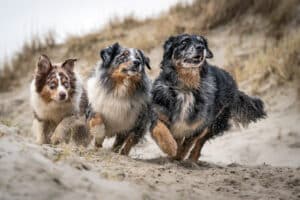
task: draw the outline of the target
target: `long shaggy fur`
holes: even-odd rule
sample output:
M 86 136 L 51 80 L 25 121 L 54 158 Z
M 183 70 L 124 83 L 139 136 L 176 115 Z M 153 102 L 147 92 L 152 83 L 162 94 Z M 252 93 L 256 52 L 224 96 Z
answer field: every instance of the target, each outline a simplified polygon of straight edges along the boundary
M 238 91 L 238 96 L 234 105 L 232 108 L 232 111 L 234 120 L 245 125 L 249 124 L 251 122 L 255 122 L 259 119 L 263 118 L 267 115 L 264 111 L 264 104 L 262 100 L 258 98 L 254 97 L 251 97 L 247 95 L 243 92 L 242 91 Z
M 93 120 L 97 114 L 101 119 L 99 125 L 92 125 L 91 129 L 96 128 L 95 135 L 107 137 L 117 136 L 113 147 L 114 151 L 125 154 L 129 153 L 130 147 L 136 144 L 145 134 L 153 120 L 153 113 L 151 109 L 150 86 L 150 82 L 145 72 L 144 67 L 146 66 L 150 69 L 149 61 L 140 50 L 121 47 L 118 43 L 113 45 L 102 50 L 100 53 L 102 59 L 102 63 L 97 66 L 93 75 L 88 81 L 88 95 L 90 103 L 91 113 L 89 117 Z M 103 142 L 103 138 L 96 138 L 96 144 L 98 139 L 98 141 Z M 105 133 L 96 133 L 101 129 Z M 126 146 L 126 141 L 129 142 Z M 97 145 L 101 146 L 102 144 Z
M 246 125 L 257 120 L 265 117 L 264 104 L 259 98 L 249 96 L 238 90 L 236 83 L 230 74 L 224 70 L 210 64 L 205 60 L 214 56 L 208 47 L 208 43 L 204 37 L 200 36 L 184 34 L 179 36 L 171 37 L 165 42 L 163 59 L 161 63 L 161 71 L 159 77 L 155 80 L 152 91 L 153 101 L 154 107 L 160 118 L 167 125 L 174 137 L 181 141 L 181 138 L 195 138 L 201 134 L 205 129 L 208 129 L 205 140 L 221 134 L 230 128 L 229 120 L 233 119 L 237 122 Z

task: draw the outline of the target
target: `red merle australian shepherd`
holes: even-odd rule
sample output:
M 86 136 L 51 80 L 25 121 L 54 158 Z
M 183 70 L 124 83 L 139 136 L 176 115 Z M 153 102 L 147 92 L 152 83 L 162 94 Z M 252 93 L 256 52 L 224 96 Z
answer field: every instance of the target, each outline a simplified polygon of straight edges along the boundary
M 87 106 L 87 99 L 79 75 L 74 70 L 74 64 L 77 59 L 69 59 L 60 64 L 52 63 L 46 55 L 42 55 L 39 59 L 37 65 L 33 81 L 31 83 L 30 93 L 32 107 L 34 112 L 33 131 L 36 137 L 37 142 L 41 144 L 50 143 L 53 138 L 54 133 L 57 129 L 65 129 L 64 125 L 59 126 L 65 118 L 75 115 L 83 115 Z
M 159 77 L 155 80 L 152 91 L 153 100 L 153 104 L 160 121 L 166 125 L 177 142 L 177 152 L 176 159 L 181 160 L 188 158 L 194 161 L 199 159 L 201 150 L 205 142 L 209 139 L 217 136 L 228 130 L 230 126 L 229 120 L 231 119 L 243 125 L 253 122 L 265 117 L 264 104 L 259 98 L 251 97 L 239 90 L 231 75 L 224 70 L 210 64 L 205 60 L 213 57 L 213 54 L 208 47 L 208 43 L 204 37 L 195 35 L 185 34 L 171 37 L 164 43 L 164 50 L 163 59 L 161 63 L 161 71 Z

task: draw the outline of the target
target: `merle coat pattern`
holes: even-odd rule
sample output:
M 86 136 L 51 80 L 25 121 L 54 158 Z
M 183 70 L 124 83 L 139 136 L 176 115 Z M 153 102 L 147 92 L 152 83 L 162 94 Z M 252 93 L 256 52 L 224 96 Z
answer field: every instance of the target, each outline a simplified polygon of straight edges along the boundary
M 80 76 L 74 69 L 76 59 L 68 59 L 61 63 L 52 63 L 47 55 L 41 55 L 38 61 L 33 79 L 30 86 L 30 102 L 34 113 L 34 117 L 32 129 L 36 137 L 37 142 L 41 144 L 48 143 L 58 143 L 57 139 L 55 136 L 58 131 L 57 127 L 60 126 L 67 130 L 71 130 L 71 127 L 65 126 L 64 121 L 71 116 L 79 116 L 84 115 L 88 102 L 86 95 Z
M 207 41 L 204 37 L 195 35 L 184 34 L 173 37 L 171 37 L 164 43 L 164 50 L 163 59 L 161 63 L 161 71 L 159 77 L 155 80 L 152 91 L 153 100 L 153 104 L 161 120 L 167 125 L 177 142 L 178 149 L 176 158 L 181 160 L 185 158 L 190 150 L 191 152 L 189 158 L 196 161 L 200 155 L 201 148 L 208 139 L 220 135 L 230 128 L 229 120 L 232 119 L 238 123 L 245 125 L 251 122 L 256 122 L 257 120 L 266 116 L 263 102 L 259 99 L 254 97 L 250 97 L 239 90 L 236 83 L 228 72 L 210 64 L 205 60 L 214 56 L 210 49 L 209 50 Z
M 101 148 L 104 138 L 116 136 L 115 142 L 113 146 L 113 151 L 126 155 L 130 152 L 131 147 L 138 143 L 148 130 L 152 131 L 157 124 L 155 122 L 155 115 L 151 107 L 151 99 L 150 90 L 151 84 L 145 72 L 145 67 L 150 69 L 149 60 L 140 49 L 126 48 L 121 46 L 116 43 L 100 51 L 100 55 L 102 63 L 97 65 L 92 77 L 88 81 L 88 95 L 90 103 L 89 125 L 92 133 L 95 137 L 95 145 Z

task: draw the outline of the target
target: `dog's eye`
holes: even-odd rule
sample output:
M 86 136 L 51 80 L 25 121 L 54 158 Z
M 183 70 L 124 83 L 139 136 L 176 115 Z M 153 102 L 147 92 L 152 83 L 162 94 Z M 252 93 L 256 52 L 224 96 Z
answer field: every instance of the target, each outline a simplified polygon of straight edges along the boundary
M 69 84 L 70 83 L 66 82 L 63 84 L 66 89 L 70 88 L 69 87 Z
M 133 65 L 136 67 L 138 67 L 140 64 L 140 62 L 138 61 L 133 61 Z
M 185 40 L 181 42 L 181 47 L 187 47 L 185 46 L 189 43 L 187 42 L 189 41 Z
M 52 90 L 56 88 L 56 84 L 52 83 L 51 83 L 49 87 L 51 90 Z
M 126 49 L 123 53 L 123 56 L 127 56 L 125 57 L 129 56 L 130 52 L 127 50 Z

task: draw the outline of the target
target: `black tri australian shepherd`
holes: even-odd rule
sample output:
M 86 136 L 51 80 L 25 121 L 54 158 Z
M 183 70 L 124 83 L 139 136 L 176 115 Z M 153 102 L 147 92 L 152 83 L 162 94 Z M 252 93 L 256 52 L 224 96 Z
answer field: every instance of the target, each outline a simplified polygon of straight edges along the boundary
M 164 50 L 163 59 L 161 63 L 161 71 L 159 77 L 155 80 L 152 91 L 153 103 L 156 113 L 158 113 L 159 118 L 169 129 L 177 143 L 177 150 L 176 159 L 181 160 L 187 158 L 196 161 L 199 159 L 202 147 L 207 140 L 221 134 L 230 128 L 230 119 L 240 124 L 245 125 L 265 117 L 264 104 L 259 98 L 251 97 L 239 90 L 236 83 L 230 74 L 224 70 L 210 64 L 205 60 L 213 57 L 213 53 L 209 50 L 207 41 L 204 37 L 195 35 L 184 34 L 176 36 L 173 36 L 168 39 L 163 46 Z
M 177 146 L 175 141 L 165 125 L 161 123 L 157 123 L 155 115 L 152 109 L 150 92 L 151 86 L 150 82 L 145 72 L 145 66 L 150 69 L 149 60 L 140 49 L 125 48 L 116 43 L 100 51 L 100 55 L 102 62 L 97 65 L 93 74 L 89 79 L 87 85 L 88 97 L 90 102 L 89 125 L 91 134 L 94 135 L 96 147 L 102 147 L 103 140 L 107 137 L 111 137 L 116 136 L 113 146 L 113 151 L 124 155 L 128 155 L 131 149 L 145 134 L 149 129 L 156 141 L 164 152 L 170 155 L 176 155 L 176 150 Z

